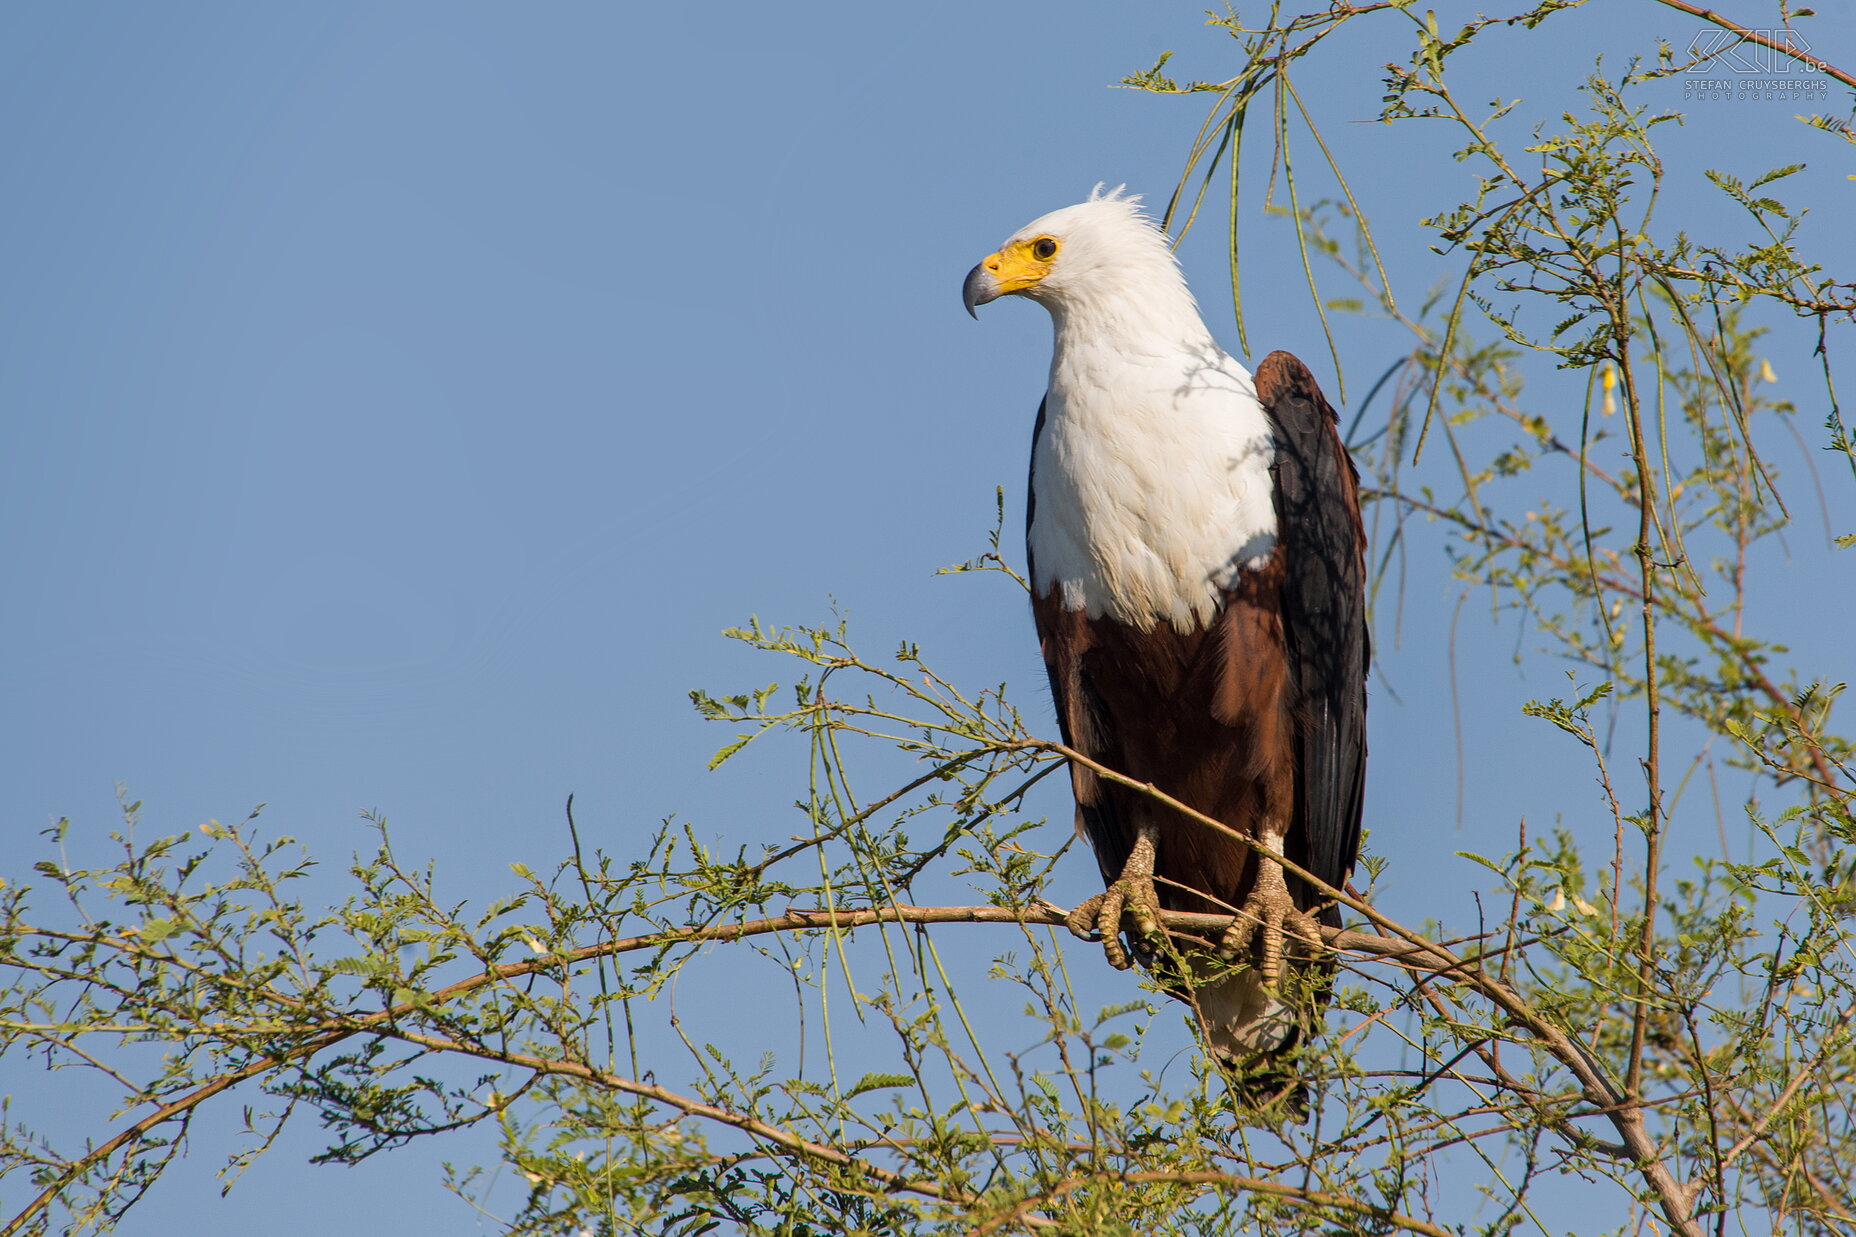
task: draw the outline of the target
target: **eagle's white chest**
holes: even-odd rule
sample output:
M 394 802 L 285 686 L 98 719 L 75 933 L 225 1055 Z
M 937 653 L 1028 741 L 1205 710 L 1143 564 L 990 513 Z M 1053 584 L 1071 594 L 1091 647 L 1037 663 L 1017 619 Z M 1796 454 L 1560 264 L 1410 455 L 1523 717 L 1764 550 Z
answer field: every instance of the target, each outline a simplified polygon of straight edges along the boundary
M 1274 454 L 1270 425 L 1243 366 L 1214 348 L 1183 365 L 1176 359 L 1058 357 L 1032 462 L 1034 510 L 1028 536 L 1038 596 L 1058 587 L 1065 607 L 1146 627 L 1163 620 L 1187 631 L 1208 621 L 1237 571 L 1260 565 L 1274 547 L 1276 524 L 1269 469 Z

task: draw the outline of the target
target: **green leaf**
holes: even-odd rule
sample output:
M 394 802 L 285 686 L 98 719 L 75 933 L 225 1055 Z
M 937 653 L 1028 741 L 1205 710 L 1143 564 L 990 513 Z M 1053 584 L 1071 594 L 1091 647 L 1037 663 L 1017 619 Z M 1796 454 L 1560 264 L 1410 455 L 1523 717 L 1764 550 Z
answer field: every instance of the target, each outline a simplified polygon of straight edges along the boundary
M 1764 185 L 1794 174 L 1804 169 L 1806 165 L 1802 163 L 1794 163 L 1767 172 L 1752 182 L 1747 188 L 1756 189 Z
M 708 762 L 707 767 L 708 771 L 714 771 L 734 755 L 751 743 L 756 736 L 752 734 L 741 734 L 733 741 L 725 745 L 716 752 Z
M 914 1085 L 915 1080 L 907 1075 L 871 1072 L 864 1075 L 847 1093 L 846 1098 L 851 1098 L 874 1090 L 906 1087 Z
M 139 935 L 144 941 L 152 943 L 165 940 L 181 932 L 183 928 L 178 921 L 170 919 L 150 919 L 141 923 Z

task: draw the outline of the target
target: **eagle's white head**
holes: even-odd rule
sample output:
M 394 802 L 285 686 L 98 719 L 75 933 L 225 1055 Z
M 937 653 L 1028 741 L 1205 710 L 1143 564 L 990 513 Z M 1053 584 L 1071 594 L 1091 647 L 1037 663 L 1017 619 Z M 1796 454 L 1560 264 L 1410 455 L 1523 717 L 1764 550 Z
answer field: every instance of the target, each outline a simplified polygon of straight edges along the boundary
M 964 283 L 963 300 L 969 312 L 1004 295 L 1020 295 L 1043 304 L 1053 315 L 1060 335 L 1071 322 L 1095 332 L 1161 331 L 1182 342 L 1203 337 L 1206 332 L 1164 232 L 1141 210 L 1141 198 L 1097 187 L 1087 200 L 1050 213 L 1026 225 L 971 270 Z

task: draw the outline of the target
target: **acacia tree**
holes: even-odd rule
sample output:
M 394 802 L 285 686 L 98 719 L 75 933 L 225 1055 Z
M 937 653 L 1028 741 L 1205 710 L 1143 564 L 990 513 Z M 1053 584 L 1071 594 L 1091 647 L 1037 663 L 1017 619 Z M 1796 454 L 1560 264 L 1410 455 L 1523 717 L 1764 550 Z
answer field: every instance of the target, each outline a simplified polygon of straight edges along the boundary
M 1027 791 L 1080 754 L 1032 733 L 1001 688 L 967 689 L 937 675 L 911 644 L 884 659 L 858 652 L 842 625 L 728 632 L 790 668 L 787 686 L 692 698 L 734 734 L 714 763 L 769 735 L 799 736 L 804 830 L 783 844 L 727 854 L 676 825 L 619 854 L 581 849 L 488 906 L 450 904 L 382 838 L 340 907 L 305 905 L 306 853 L 254 821 L 151 841 L 121 830 L 116 862 L 89 868 L 50 858 L 5 882 L 0 1047 L 8 1062 L 92 1071 L 122 1092 L 124 1118 L 75 1148 L 36 1134 L 32 1114 L 8 1111 L 0 1140 L 10 1234 L 108 1227 L 167 1169 L 201 1106 L 243 1095 L 254 1133 L 228 1155 L 234 1175 L 290 1121 L 315 1113 L 332 1135 L 324 1159 L 347 1163 L 469 1127 L 490 1127 L 527 1186 L 513 1202 L 478 1171 L 451 1182 L 516 1233 L 1502 1232 L 1565 1227 L 1553 1193 L 1576 1182 L 1583 1230 L 1848 1232 L 1856 1222 L 1856 833 L 1851 742 L 1833 732 L 1834 684 L 1754 628 L 1744 601 L 1792 518 L 1767 444 L 1807 419 L 1833 490 L 1847 497 L 1856 465 L 1832 378 L 1832 343 L 1856 307 L 1856 287 L 1811 262 L 1787 175 L 1665 166 L 1643 91 L 1693 65 L 1671 48 L 1585 78 L 1582 105 L 1511 144 L 1513 100 L 1469 106 L 1451 75 L 1491 26 L 1551 22 L 1566 0 L 1445 31 L 1403 3 L 1345 4 L 1250 25 L 1221 18 L 1235 72 L 1219 83 L 1175 83 L 1158 64 L 1129 85 L 1212 96 L 1168 217 L 1179 233 L 1221 184 L 1237 293 L 1238 222 L 1258 207 L 1239 150 L 1261 128 L 1272 146 L 1266 202 L 1295 227 L 1318 306 L 1388 318 L 1409 336 L 1355 421 L 1384 580 L 1444 578 L 1485 591 L 1575 683 L 1527 706 L 1567 766 L 1591 773 L 1583 828 L 1516 834 L 1507 852 L 1463 857 L 1483 885 L 1475 923 L 1400 924 L 1376 905 L 1372 855 L 1349 889 L 1324 888 L 1349 921 L 1327 935 L 1339 969 L 1331 1017 L 1298 1059 L 1317 1099 L 1306 1125 L 1234 1100 L 1165 999 L 1086 1004 L 1094 950 L 1076 952 L 1045 889 L 1067 833 L 1028 814 Z M 1466 189 L 1422 223 L 1461 270 L 1454 286 L 1416 298 L 1392 287 L 1366 219 L 1296 93 L 1298 74 L 1353 71 L 1327 39 L 1360 21 L 1410 50 L 1385 72 L 1384 121 L 1451 127 Z M 758 966 L 788 991 L 792 1053 L 754 1057 L 676 1017 L 671 984 Z M 1748 856 L 1708 858 L 1693 841 L 1708 803 L 1682 786 L 1718 767 L 1744 771 Z M 1822 364 L 1821 390 L 1801 406 L 1773 400 L 1760 338 L 1770 330 L 1809 332 Z M 1703 183 L 1744 212 L 1738 237 L 1674 233 L 1656 215 L 1660 194 Z M 1586 376 L 1584 400 L 1533 399 L 1524 384 L 1559 368 Z M 1787 46 L 1685 3 L 1663 0 L 1747 45 Z M 1020 583 L 995 533 L 990 551 L 957 569 Z M 1181 940 L 1217 938 L 1222 917 L 1170 914 Z M 1848 156 L 1849 128 L 1810 116 L 1831 154 Z M 1438 561 L 1404 552 L 1428 531 L 1443 533 Z M 1849 73 L 1799 53 L 1812 72 L 1856 87 Z M 1351 301 L 1322 296 L 1336 277 L 1359 285 Z M 1313 149 L 1323 176 L 1295 171 Z

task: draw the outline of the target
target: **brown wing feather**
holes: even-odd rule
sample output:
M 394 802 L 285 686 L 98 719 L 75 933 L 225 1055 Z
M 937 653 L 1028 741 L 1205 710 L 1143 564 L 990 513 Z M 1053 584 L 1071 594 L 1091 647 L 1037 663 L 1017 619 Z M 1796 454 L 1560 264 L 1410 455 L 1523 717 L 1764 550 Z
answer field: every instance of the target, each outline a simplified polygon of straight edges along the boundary
M 1341 439 L 1337 416 L 1304 364 L 1280 350 L 1267 356 L 1256 371 L 1255 388 L 1275 430 L 1276 460 L 1272 470 L 1278 525 L 1278 552 L 1288 568 L 1279 597 L 1296 712 L 1296 806 L 1287 854 L 1330 885 L 1342 886 L 1356 862 L 1362 814 L 1366 743 L 1366 674 L 1371 656 L 1366 615 L 1365 535 L 1359 508 L 1357 471 Z M 1338 912 L 1330 909 L 1327 919 L 1338 924 Z

